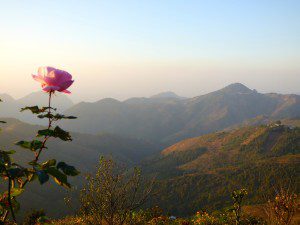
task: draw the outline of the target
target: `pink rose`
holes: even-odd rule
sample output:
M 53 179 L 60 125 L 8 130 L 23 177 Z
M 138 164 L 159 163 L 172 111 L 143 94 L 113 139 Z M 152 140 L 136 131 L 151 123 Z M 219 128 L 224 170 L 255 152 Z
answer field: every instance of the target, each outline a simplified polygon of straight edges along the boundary
M 53 68 L 54 67 L 39 67 L 38 71 L 38 75 L 32 75 L 34 80 L 40 82 L 44 92 L 52 92 L 57 91 L 67 93 L 72 93 L 66 89 L 73 85 L 71 84 L 75 81 L 73 80 L 72 79 L 72 75 L 65 71 Z

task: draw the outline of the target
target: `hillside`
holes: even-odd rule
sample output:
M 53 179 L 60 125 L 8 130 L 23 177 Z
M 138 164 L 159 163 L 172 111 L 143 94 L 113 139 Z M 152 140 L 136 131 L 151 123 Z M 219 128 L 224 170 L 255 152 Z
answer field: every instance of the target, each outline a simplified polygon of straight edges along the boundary
M 23 97 L 19 99 L 13 99 L 10 95 L 6 94 L 0 94 L 0 98 L 3 102 L 0 105 L 0 117 L 4 117 L 15 118 L 23 121 L 28 123 L 37 124 L 43 125 L 43 121 L 37 118 L 29 112 L 20 112 L 20 108 L 27 106 L 32 106 L 36 105 L 41 106 L 46 106 L 48 97 L 45 93 L 41 92 L 34 92 Z M 61 113 L 62 112 L 74 105 L 67 95 L 59 93 L 55 93 L 55 98 L 53 101 L 53 107 L 58 109 Z
M 71 182 L 75 187 L 80 188 L 84 180 L 84 175 L 93 171 L 98 163 L 100 155 L 112 156 L 117 160 L 128 165 L 134 165 L 142 159 L 158 151 L 158 147 L 151 143 L 141 140 L 125 138 L 114 135 L 106 134 L 92 135 L 72 133 L 73 141 L 68 143 L 60 141 L 49 140 L 49 149 L 42 154 L 41 160 L 44 161 L 55 158 L 75 166 L 81 172 L 80 176 L 74 177 Z M 42 187 L 36 182 L 29 191 L 22 196 L 22 201 L 23 212 L 32 208 L 38 209 L 43 208 L 48 212 L 50 216 L 57 217 L 65 214 L 68 210 L 63 200 L 67 193 L 65 189 L 54 184 L 45 184 L 47 188 Z M 35 137 L 36 131 L 43 127 L 37 126 L 27 124 L 15 119 L 0 118 L 8 123 L 1 124 L 0 139 L 0 148 L 13 149 L 18 152 L 14 155 L 15 160 L 23 164 L 32 160 L 32 153 L 12 144 L 17 141 L 24 140 L 31 140 Z M 45 201 L 50 198 L 53 201 Z
M 156 99 L 161 98 L 165 98 L 163 99 L 168 98 L 183 99 L 188 99 L 185 97 L 179 96 L 175 93 L 170 91 L 166 92 L 164 92 L 151 96 L 151 98 L 155 98 Z
M 158 178 L 157 198 L 152 200 L 151 204 L 156 204 L 160 205 L 167 211 L 177 215 L 184 215 L 191 214 L 200 209 L 221 209 L 226 206 L 230 205 L 230 193 L 235 189 L 246 187 L 250 193 L 247 204 L 259 203 L 266 200 L 262 197 L 272 193 L 274 185 L 290 183 L 286 180 L 295 179 L 293 183 L 296 188 L 299 188 L 300 144 L 300 128 L 290 128 L 286 126 L 273 124 L 268 126 L 259 126 L 245 127 L 224 132 L 218 132 L 185 140 L 175 144 L 162 151 L 160 155 L 148 160 L 144 162 L 143 167 L 144 174 L 151 175 L 156 174 Z
M 122 102 L 112 99 L 105 99 L 92 103 L 82 102 L 75 105 L 66 111 L 67 114 L 71 114 L 80 117 L 75 123 L 69 123 L 67 120 L 64 125 L 70 130 L 74 130 L 86 133 L 92 133 L 107 132 L 129 137 L 135 137 L 163 143 L 166 146 L 187 138 L 209 133 L 229 127 L 240 124 L 250 119 L 260 116 L 266 116 L 273 120 L 285 118 L 294 118 L 300 116 L 300 95 L 262 94 L 250 89 L 243 85 L 237 83 L 228 86 L 220 90 L 204 95 L 192 98 L 186 99 L 175 97 L 173 93 L 162 94 L 151 98 L 133 98 Z M 163 97 L 165 96 L 174 96 L 172 97 Z

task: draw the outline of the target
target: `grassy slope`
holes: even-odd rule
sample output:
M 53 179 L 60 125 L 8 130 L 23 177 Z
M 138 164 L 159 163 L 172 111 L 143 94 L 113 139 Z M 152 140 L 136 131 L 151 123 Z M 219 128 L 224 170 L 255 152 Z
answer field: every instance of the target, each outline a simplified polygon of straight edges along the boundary
M 232 190 L 243 187 L 247 188 L 249 192 L 248 203 L 258 203 L 263 201 L 262 195 L 271 194 L 272 186 L 279 183 L 286 183 L 292 175 L 299 183 L 300 147 L 300 128 L 296 128 L 290 129 L 284 126 L 256 126 L 254 127 L 245 127 L 226 132 L 219 132 L 185 140 L 178 143 L 164 150 L 160 157 L 154 158 L 144 163 L 144 172 L 148 174 L 156 174 L 160 180 L 157 198 L 151 204 L 157 204 L 176 215 L 181 215 L 192 214 L 198 209 L 202 208 L 211 210 L 220 209 L 231 204 L 230 195 Z

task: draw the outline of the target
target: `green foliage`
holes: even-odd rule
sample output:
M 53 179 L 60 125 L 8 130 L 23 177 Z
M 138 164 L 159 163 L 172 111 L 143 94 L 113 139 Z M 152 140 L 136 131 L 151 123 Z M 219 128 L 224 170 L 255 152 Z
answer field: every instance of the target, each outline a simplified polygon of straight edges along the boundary
M 80 172 L 76 170 L 77 169 L 73 166 L 71 166 L 67 164 L 64 162 L 59 162 L 56 167 L 58 169 L 62 170 L 64 174 L 70 176 L 74 176 L 79 175 Z
M 48 114 L 49 113 L 45 114 L 39 115 L 37 117 L 41 119 L 46 118 L 55 120 L 55 121 L 63 119 L 75 119 L 78 117 L 71 116 L 67 116 L 60 114 L 54 114 L 56 115 Z
M 40 130 L 38 131 L 38 135 L 39 137 L 43 136 L 48 137 L 52 137 L 59 138 L 64 141 L 72 141 L 72 139 L 69 133 L 70 132 L 67 132 L 62 129 L 58 126 L 57 126 L 53 129 L 55 130 L 49 129 Z
M 243 189 L 239 189 L 241 190 L 234 190 L 231 195 L 231 196 L 233 200 L 233 205 L 232 210 L 234 214 L 235 218 L 236 225 L 240 225 L 241 219 L 242 202 L 244 198 L 248 193 L 247 194 L 247 190 Z
M 47 167 L 47 173 L 52 176 L 52 177 L 56 183 L 62 186 L 70 188 L 72 186 L 68 183 L 67 179 L 67 175 L 59 171 L 57 168 L 53 167 L 49 167 L 48 169 Z
M 43 146 L 43 142 L 42 142 L 38 140 L 34 140 L 30 142 L 28 141 L 22 141 L 16 142 L 16 145 L 20 146 L 20 147 L 28 149 L 32 151 L 34 151 L 38 150 Z
M 153 180 L 148 182 L 142 182 L 140 170 L 139 169 L 129 170 L 119 165 L 112 160 L 101 157 L 98 164 L 96 174 L 87 176 L 87 182 L 80 193 L 80 201 L 81 205 L 80 212 L 85 221 L 85 224 L 102 224 L 104 223 L 110 225 L 121 225 L 125 224 L 125 220 L 130 221 L 130 216 L 133 211 L 143 205 L 148 198 L 152 189 L 153 184 Z
M 36 225 L 39 221 L 39 219 L 45 217 L 46 215 L 44 211 L 45 210 L 34 210 L 30 212 L 29 212 L 26 214 L 24 219 L 22 225 Z
M 232 199 L 226 194 L 245 186 L 250 193 L 245 203 L 250 204 L 257 204 L 262 203 L 261 195 L 269 195 L 272 191 L 273 184 L 277 182 L 283 183 L 289 181 L 290 177 L 297 177 L 300 171 L 297 162 L 299 162 L 300 136 L 299 128 L 296 128 L 260 126 L 261 127 L 248 127 L 237 129 L 227 132 L 219 132 L 190 139 L 183 141 L 168 148 L 158 157 L 150 159 L 143 163 L 142 169 L 145 175 L 148 176 L 155 174 L 158 179 L 154 191 L 158 194 L 150 200 L 150 205 L 159 205 L 165 210 L 176 215 L 191 215 L 199 206 L 209 211 L 222 209 L 230 204 Z M 201 152 L 196 149 L 206 149 Z
M 38 131 L 38 137 L 44 137 L 43 141 L 38 140 L 24 141 L 24 140 L 14 143 L 22 148 L 28 149 L 34 153 L 34 159 L 27 164 L 31 166 L 31 168 L 26 168 L 12 161 L 11 155 L 15 153 L 15 151 L 0 151 L 0 176 L 8 180 L 8 190 L 2 194 L 0 198 L 0 214 L 1 222 L 7 222 L 7 216 L 9 212 L 13 220 L 16 224 L 16 219 L 15 212 L 19 211 L 20 205 L 16 200 L 18 196 L 22 194 L 27 183 L 34 181 L 36 177 L 41 185 L 49 181 L 49 178 L 52 177 L 56 183 L 62 186 L 70 188 L 71 186 L 68 182 L 67 176 L 75 176 L 80 173 L 74 167 L 62 162 L 61 162 L 56 165 L 56 159 L 51 159 L 42 163 L 39 162 L 40 155 L 44 149 L 47 149 L 46 144 L 48 139 L 52 137 L 54 138 L 58 138 L 64 141 L 71 141 L 72 139 L 69 133 L 57 126 L 52 130 L 52 122 L 63 119 L 75 119 L 76 117 L 57 114 L 53 115 L 51 110 L 57 110 L 51 107 L 51 96 L 52 92 L 49 93 L 49 106 L 40 108 L 37 106 L 33 106 L 22 108 L 21 111 L 29 110 L 34 114 L 38 114 L 38 118 L 48 118 L 48 128 Z M 29 224 L 33 222 L 41 224 L 47 224 L 47 218 L 39 212 L 37 212 L 28 221 Z
M 40 171 L 36 171 L 37 177 L 38 175 L 38 179 L 41 185 L 42 184 L 43 184 L 49 180 L 49 176 L 45 170 L 38 170 Z
M 44 112 L 50 109 L 55 111 L 57 109 L 50 107 L 44 107 L 40 108 L 37 106 L 26 106 L 28 107 L 21 108 L 20 112 L 21 111 L 22 112 L 28 110 L 32 112 L 34 114 L 39 114 Z

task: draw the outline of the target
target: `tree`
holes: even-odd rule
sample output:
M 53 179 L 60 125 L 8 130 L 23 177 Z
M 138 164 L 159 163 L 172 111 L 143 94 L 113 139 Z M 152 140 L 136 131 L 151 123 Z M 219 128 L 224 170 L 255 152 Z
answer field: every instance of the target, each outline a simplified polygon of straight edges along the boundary
M 136 168 L 132 170 L 128 170 L 124 167 L 118 165 L 111 159 L 106 159 L 101 156 L 95 177 L 90 175 L 86 177 L 87 183 L 80 193 L 81 213 L 87 224 L 98 224 L 121 225 L 125 223 L 125 221 L 130 224 L 132 212 L 144 204 L 150 195 L 153 186 L 154 178 L 147 182 L 142 181 L 140 169 Z
M 241 190 L 236 190 L 232 192 L 231 196 L 233 200 L 233 206 L 232 210 L 234 214 L 235 220 L 235 224 L 237 225 L 242 224 L 239 222 L 241 222 L 242 204 L 244 198 L 247 194 L 247 190 L 243 189 L 239 189 Z

